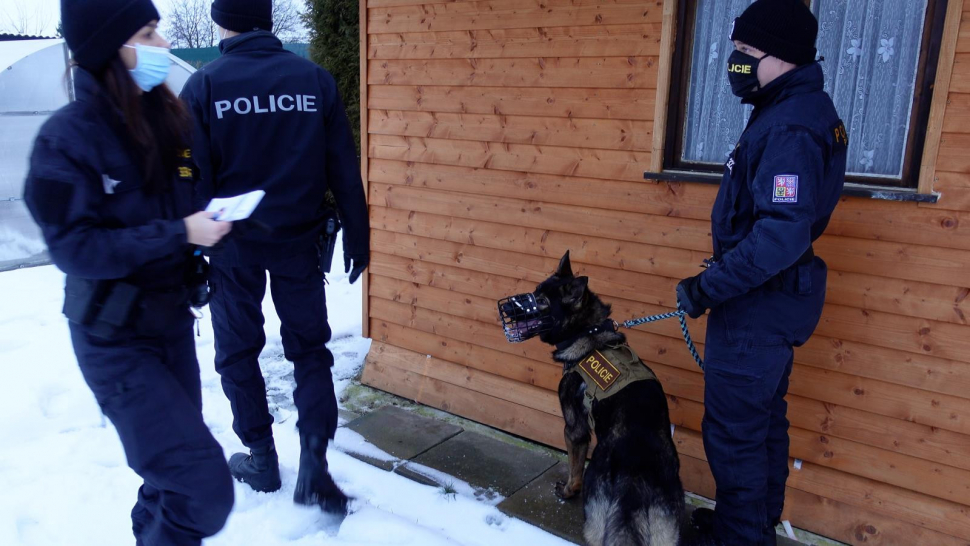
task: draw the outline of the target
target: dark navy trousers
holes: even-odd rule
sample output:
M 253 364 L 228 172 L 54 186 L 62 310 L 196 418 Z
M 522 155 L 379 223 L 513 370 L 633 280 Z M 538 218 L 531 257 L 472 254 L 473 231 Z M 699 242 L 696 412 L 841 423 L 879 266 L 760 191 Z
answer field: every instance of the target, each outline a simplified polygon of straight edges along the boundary
M 134 534 L 140 546 L 177 546 L 200 545 L 202 540 L 219 532 L 225 523 L 234 502 L 233 484 L 222 448 L 213 437 L 203 420 L 199 364 L 196 356 L 191 317 L 187 315 L 168 336 L 157 338 L 123 338 L 108 340 L 92 336 L 80 326 L 70 323 L 73 345 L 83 377 L 93 392 L 103 412 L 116 428 L 124 448 L 129 466 L 145 480 L 131 514 Z
M 721 543 L 729 546 L 776 545 L 775 528 L 783 511 L 788 468 L 789 445 L 786 395 L 793 362 L 793 348 L 804 344 L 812 334 L 820 318 L 825 292 L 826 267 L 817 257 L 813 262 L 783 272 L 777 282 L 761 287 L 712 309 L 708 321 L 705 355 L 705 413 L 702 424 L 705 451 L 717 486 L 714 534 Z
M 216 370 L 221 376 L 224 391 L 231 405 L 234 418 L 233 429 L 246 447 L 257 448 L 272 442 L 272 417 L 268 408 L 265 385 L 258 359 L 266 341 L 262 305 L 269 272 L 271 295 L 281 322 L 281 334 L 285 357 L 294 364 L 295 389 L 293 395 L 299 416 L 298 427 L 301 432 L 333 438 L 337 427 L 337 405 L 331 371 L 333 357 L 326 345 L 331 336 L 327 315 L 323 276 L 318 267 L 319 260 L 314 249 L 267 265 L 228 266 L 213 258 L 210 276 L 212 295 L 210 309 L 215 336 Z

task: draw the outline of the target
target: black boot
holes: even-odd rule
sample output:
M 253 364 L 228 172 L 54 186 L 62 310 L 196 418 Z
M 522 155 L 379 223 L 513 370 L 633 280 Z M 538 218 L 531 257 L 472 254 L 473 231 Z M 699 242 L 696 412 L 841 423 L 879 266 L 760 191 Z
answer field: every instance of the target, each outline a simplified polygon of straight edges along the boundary
M 714 516 L 714 510 L 706 508 L 698 508 L 691 514 L 690 521 L 690 534 L 693 535 L 693 540 L 687 543 L 696 546 L 718 546 L 719 543 L 714 536 L 713 530 Z
M 342 517 L 347 515 L 348 497 L 344 494 L 333 480 L 328 471 L 328 465 L 326 457 L 327 439 L 322 436 L 301 433 L 301 452 L 299 470 L 294 495 L 294 503 L 304 505 L 317 505 L 326 513 Z
M 281 484 L 278 457 L 274 444 L 270 443 L 268 446 L 251 450 L 250 454 L 240 453 L 233 454 L 228 462 L 231 475 L 237 480 L 246 484 L 256 491 L 269 493 L 281 489 Z

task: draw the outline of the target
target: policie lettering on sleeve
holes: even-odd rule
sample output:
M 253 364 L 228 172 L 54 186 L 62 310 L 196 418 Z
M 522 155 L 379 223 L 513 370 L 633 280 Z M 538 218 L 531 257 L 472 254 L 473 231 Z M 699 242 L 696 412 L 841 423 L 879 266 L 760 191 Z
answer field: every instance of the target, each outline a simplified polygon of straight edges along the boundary
M 242 97 L 231 100 L 219 100 L 214 103 L 217 119 L 223 119 L 227 113 L 234 113 L 240 115 L 259 114 L 298 111 L 296 112 L 317 112 L 317 97 L 313 95 L 270 95 L 266 97 Z

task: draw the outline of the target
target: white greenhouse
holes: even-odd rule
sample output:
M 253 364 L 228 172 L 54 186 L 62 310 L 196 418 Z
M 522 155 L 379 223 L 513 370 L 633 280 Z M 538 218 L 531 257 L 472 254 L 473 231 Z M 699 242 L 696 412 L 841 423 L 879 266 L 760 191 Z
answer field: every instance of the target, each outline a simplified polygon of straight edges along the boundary
M 52 113 L 73 99 L 73 81 L 67 70 L 69 53 L 62 39 L 24 39 L 0 36 L 0 271 L 48 262 L 45 249 L 39 230 L 30 217 L 22 198 L 29 157 L 35 136 L 43 123 Z M 173 56 L 174 65 L 167 82 L 173 91 L 178 93 L 194 68 Z

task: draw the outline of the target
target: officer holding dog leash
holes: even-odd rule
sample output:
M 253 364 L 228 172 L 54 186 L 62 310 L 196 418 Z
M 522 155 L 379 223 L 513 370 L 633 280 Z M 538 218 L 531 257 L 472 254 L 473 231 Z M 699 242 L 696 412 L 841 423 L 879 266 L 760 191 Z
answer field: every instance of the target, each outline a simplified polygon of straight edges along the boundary
M 265 342 L 262 307 L 268 271 L 273 300 L 280 318 L 284 354 L 294 365 L 301 451 L 294 501 L 338 515 L 346 514 L 347 499 L 328 473 L 326 450 L 337 429 L 337 406 L 331 372 L 334 359 L 326 344 L 331 338 L 323 285 L 335 235 L 336 217 L 324 201 L 328 188 L 332 191 L 344 229 L 344 263 L 352 284 L 367 266 L 369 255 L 369 220 L 353 136 L 333 77 L 320 67 L 285 50 L 272 31 L 272 0 L 215 0 L 210 11 L 223 39 L 219 46 L 222 57 L 193 74 L 181 93 L 195 120 L 196 161 L 201 171 L 199 202 L 264 189 L 265 196 L 250 220 L 239 224 L 220 250 L 211 253 L 212 320 L 215 334 L 216 366 L 232 408 L 234 430 L 250 452 L 233 454 L 228 465 L 233 476 L 258 491 L 276 491 L 282 486 L 265 386 L 258 359 Z
M 819 321 L 825 297 L 826 264 L 813 254 L 812 243 L 822 234 L 841 195 L 845 174 L 848 137 L 830 98 L 823 90 L 823 72 L 816 58 L 817 20 L 802 0 L 757 0 L 736 19 L 731 37 L 737 47 L 728 60 L 728 76 L 734 93 L 755 109 L 728 162 L 712 213 L 713 261 L 702 274 L 683 280 L 676 290 L 686 312 L 695 319 L 709 310 L 705 360 L 705 413 L 702 426 L 705 450 L 717 487 L 715 511 L 699 509 L 692 518 L 695 527 L 707 535 L 711 545 L 775 545 L 775 528 L 782 514 L 788 470 L 788 428 L 786 396 L 793 360 L 793 348 L 806 343 Z

